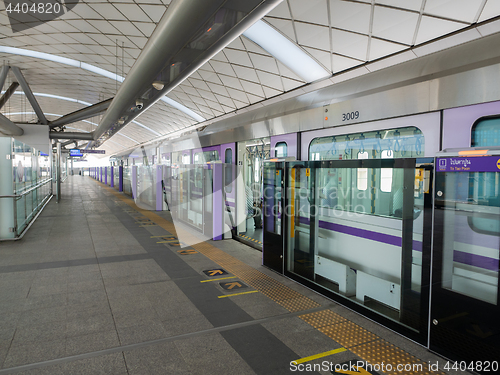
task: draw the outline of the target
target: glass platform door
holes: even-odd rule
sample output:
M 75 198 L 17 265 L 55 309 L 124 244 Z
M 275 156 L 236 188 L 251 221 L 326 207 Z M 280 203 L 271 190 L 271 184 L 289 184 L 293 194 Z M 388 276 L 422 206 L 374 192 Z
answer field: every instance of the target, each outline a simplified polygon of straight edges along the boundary
M 500 232 L 500 168 L 500 156 L 485 156 L 483 157 L 441 157 L 436 160 L 435 208 L 431 310 L 430 339 L 430 349 L 458 362 L 468 370 L 480 373 L 492 372 L 493 361 L 500 362 L 500 321 L 498 273 L 499 267 Z
M 263 222 L 263 243 L 266 250 L 263 254 L 263 264 L 268 267 L 280 273 L 283 273 L 283 255 L 284 249 L 283 245 L 285 210 L 284 201 L 284 163 L 278 162 L 267 162 L 264 164 L 263 177 L 263 214 L 264 218 Z

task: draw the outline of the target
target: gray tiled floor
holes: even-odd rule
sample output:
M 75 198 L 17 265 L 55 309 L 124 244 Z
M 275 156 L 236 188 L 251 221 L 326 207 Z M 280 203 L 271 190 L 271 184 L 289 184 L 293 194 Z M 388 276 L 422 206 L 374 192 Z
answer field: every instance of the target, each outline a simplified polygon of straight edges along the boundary
M 63 185 L 63 198 L 59 204 L 52 200 L 21 242 L 0 242 L 0 374 L 6 371 L 27 374 L 208 374 L 284 374 L 289 373 L 289 361 L 334 349 L 339 345 L 263 295 L 257 293 L 234 299 L 217 299 L 223 292 L 216 283 L 200 283 L 205 277 L 202 270 L 220 267 L 201 254 L 183 258 L 168 246 L 157 244 L 150 236 L 164 233 L 160 227 L 142 228 L 135 224 L 139 215 L 126 212 L 122 208 L 130 209 L 99 184 L 87 177 L 71 176 Z M 213 244 L 226 252 L 329 308 L 334 303 L 260 266 L 261 253 L 234 241 L 228 240 Z M 397 340 L 407 350 L 433 357 L 422 348 L 354 314 L 359 323 Z M 338 356 L 339 361 L 353 360 L 353 355 L 345 352 Z

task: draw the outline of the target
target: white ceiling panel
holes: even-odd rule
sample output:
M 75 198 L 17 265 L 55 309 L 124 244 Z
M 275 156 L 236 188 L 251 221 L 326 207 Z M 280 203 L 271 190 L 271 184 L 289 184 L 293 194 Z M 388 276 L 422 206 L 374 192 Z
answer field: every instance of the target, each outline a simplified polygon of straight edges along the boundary
M 266 21 L 270 23 L 273 27 L 284 35 L 287 36 L 290 40 L 295 41 L 297 40 L 295 31 L 294 27 L 294 23 L 290 20 L 286 20 L 275 18 L 270 17 L 266 17 Z
M 297 37 L 299 44 L 305 46 L 323 50 L 330 52 L 330 37 L 329 28 L 327 27 L 296 22 Z
M 373 28 L 372 35 L 385 39 L 411 45 L 413 40 L 419 17 L 419 14 L 400 10 L 377 6 L 374 11 Z
M 310 0 L 306 1 L 300 0 L 289 0 L 292 16 L 294 20 L 299 21 L 316 24 L 324 25 L 328 26 L 329 24 L 327 8 L 327 0 Z
M 371 6 L 370 4 L 350 2 L 341 0 L 330 0 L 331 26 L 335 28 L 352 31 L 365 34 L 369 33 L 370 26 Z
M 427 16 L 423 16 L 421 21 L 416 40 L 417 45 L 447 34 L 458 30 L 463 27 L 463 24 L 452 21 L 445 20 Z
M 407 47 L 402 45 L 382 40 L 376 38 L 372 38 L 370 42 L 370 51 L 369 60 L 371 61 L 386 56 L 388 56 L 407 48 Z
M 481 22 L 497 16 L 500 15 L 500 1 L 496 0 L 488 0 L 485 5 L 485 6 L 482 11 L 478 21 Z
M 332 48 L 333 52 L 345 56 L 350 57 L 361 60 L 366 60 L 367 55 L 368 37 L 364 35 L 333 29 L 332 32 Z
M 428 15 L 432 15 L 450 19 L 469 23 L 473 22 L 482 4 L 483 0 L 427 0 L 424 11 Z
M 403 0 L 405 1 L 397 0 L 375 0 L 375 4 L 378 4 L 385 5 L 398 8 L 402 8 L 416 11 L 420 11 L 421 8 L 423 3 L 423 0 Z

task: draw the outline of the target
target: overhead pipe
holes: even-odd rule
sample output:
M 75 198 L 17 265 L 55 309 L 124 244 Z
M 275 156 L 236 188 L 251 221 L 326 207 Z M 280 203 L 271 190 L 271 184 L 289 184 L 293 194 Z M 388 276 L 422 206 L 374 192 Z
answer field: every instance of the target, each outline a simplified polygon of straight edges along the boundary
M 65 125 L 86 119 L 91 117 L 102 112 L 106 111 L 113 99 L 113 98 L 108 99 L 87 107 L 73 112 L 59 118 L 49 123 L 50 128 L 60 127 Z
M 49 138 L 52 139 L 59 139 L 78 140 L 93 140 L 93 133 L 75 132 L 56 132 L 53 131 L 49 132 Z
M 0 112 L 0 132 L 4 133 L 5 135 L 16 136 L 20 136 L 24 134 L 24 130 L 23 129 L 19 127 L 6 117 L 2 114 Z
M 142 52 L 125 79 L 99 125 L 94 132 L 94 140 L 96 141 L 107 132 L 110 137 L 125 126 L 140 114 L 169 92 L 247 29 L 283 0 L 246 0 L 243 4 L 249 8 L 248 14 L 205 51 L 201 51 L 188 66 L 172 81 L 159 90 L 155 87 L 153 94 L 143 105 L 136 106 L 142 95 L 152 88 L 158 74 L 162 72 L 176 55 L 200 32 L 202 27 L 225 5 L 226 1 L 220 0 L 193 0 L 172 2 L 157 26 Z M 123 120 L 125 113 L 128 117 Z M 134 107 L 136 111 L 129 111 Z
M 10 86 L 5 92 L 0 99 L 0 110 L 10 98 L 19 86 L 19 83 L 17 82 L 13 82 Z
M 23 91 L 31 105 L 37 116 L 39 120 L 43 125 L 47 125 L 48 121 L 45 116 L 34 95 L 25 78 L 18 67 L 11 67 L 13 72 L 20 84 Z

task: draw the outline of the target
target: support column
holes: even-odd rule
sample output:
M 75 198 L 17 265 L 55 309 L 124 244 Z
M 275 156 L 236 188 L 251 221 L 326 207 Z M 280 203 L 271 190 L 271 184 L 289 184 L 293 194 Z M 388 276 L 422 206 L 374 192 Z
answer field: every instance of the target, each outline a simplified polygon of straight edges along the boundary
M 213 203 L 212 209 L 213 221 L 213 240 L 220 240 L 224 239 L 224 220 L 225 214 L 224 210 L 223 193 L 222 188 L 223 190 L 223 164 L 213 164 L 213 197 L 212 195 Z M 209 197 L 203 197 L 206 199 Z
M 119 192 L 123 192 L 123 166 L 119 166 Z
M 8 137 L 0 137 L 0 195 L 14 195 L 13 186 L 12 153 L 12 138 Z M 15 211 L 14 207 L 15 201 L 11 198 L 0 198 L 0 238 L 2 239 L 15 238 Z
M 163 209 L 163 191 L 162 187 L 163 171 L 162 165 L 156 165 L 156 210 L 158 211 L 162 211 Z
M 114 168 L 113 166 L 109 167 L 111 168 L 111 180 L 110 185 L 113 189 L 114 185 Z
M 106 186 L 108 181 L 107 168 L 109 167 L 104 167 L 104 180 Z
M 131 169 L 132 173 L 131 174 L 131 182 L 132 186 L 131 187 L 132 191 L 132 195 L 133 199 L 136 199 L 137 195 L 137 173 L 138 167 L 134 165 Z
M 56 165 L 56 202 L 59 203 L 61 198 L 61 143 L 57 141 Z

